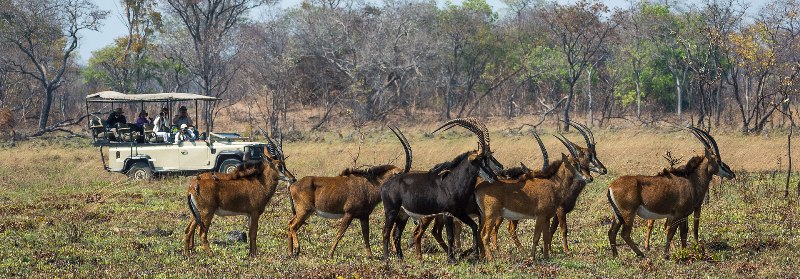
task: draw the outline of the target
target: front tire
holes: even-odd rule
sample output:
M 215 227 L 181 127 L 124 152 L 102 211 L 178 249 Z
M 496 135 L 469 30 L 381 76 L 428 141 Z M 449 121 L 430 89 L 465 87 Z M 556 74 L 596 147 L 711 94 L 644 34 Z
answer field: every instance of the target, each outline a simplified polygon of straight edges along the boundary
M 242 164 L 241 160 L 235 159 L 225 159 L 220 165 L 218 172 L 224 173 L 228 174 L 234 171 L 238 166 Z
M 151 167 L 147 164 L 143 162 L 138 162 L 133 164 L 127 172 L 127 174 L 130 180 L 148 180 L 152 179 L 153 171 Z

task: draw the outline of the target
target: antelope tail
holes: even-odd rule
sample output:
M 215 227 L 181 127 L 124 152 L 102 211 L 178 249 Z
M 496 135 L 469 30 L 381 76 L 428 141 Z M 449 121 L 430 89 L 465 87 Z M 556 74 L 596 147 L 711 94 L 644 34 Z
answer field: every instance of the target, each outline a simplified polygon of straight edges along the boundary
M 624 220 L 619 209 L 615 203 L 612 197 L 611 189 L 609 188 L 607 192 L 607 197 L 610 204 L 616 216 L 620 223 L 624 225 Z
M 196 223 L 200 226 L 201 230 L 202 231 L 206 231 L 206 230 L 205 226 L 201 220 L 199 212 L 195 203 L 193 200 L 192 194 L 188 194 L 187 196 L 187 200 L 188 206 L 194 218 Z

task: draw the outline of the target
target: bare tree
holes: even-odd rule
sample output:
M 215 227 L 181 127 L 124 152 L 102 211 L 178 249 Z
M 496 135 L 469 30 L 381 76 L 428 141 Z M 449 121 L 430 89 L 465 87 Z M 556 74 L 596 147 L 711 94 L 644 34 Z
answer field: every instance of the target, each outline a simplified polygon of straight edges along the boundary
M 226 94 L 239 65 L 235 60 L 238 50 L 233 39 L 241 23 L 247 20 L 248 12 L 254 8 L 269 2 L 268 0 L 208 0 L 204 1 L 164 0 L 169 5 L 168 12 L 182 25 L 183 30 L 174 30 L 183 34 L 173 34 L 177 36 L 186 35 L 189 46 L 187 50 L 182 44 L 173 45 L 172 54 L 195 77 L 195 81 L 204 95 L 220 97 Z M 207 102 L 203 115 L 204 120 L 213 128 L 212 115 L 216 107 L 216 103 Z
M 64 75 L 72 61 L 73 55 L 78 46 L 80 37 L 79 32 L 83 30 L 98 30 L 101 20 L 106 17 L 107 12 L 98 9 L 96 5 L 87 0 L 36 0 L 30 1 L 14 0 L 0 1 L 0 30 L 0 40 L 15 46 L 17 51 L 22 52 L 22 56 L 1 56 L 2 62 L 11 65 L 12 70 L 24 74 L 37 82 L 42 91 L 42 97 L 38 123 L 38 128 L 40 132 L 47 130 L 47 126 L 55 91 L 63 85 Z
M 608 8 L 600 2 L 591 4 L 582 0 L 573 5 L 565 6 L 555 4 L 542 13 L 554 39 L 557 43 L 567 62 L 567 68 L 566 81 L 569 87 L 566 103 L 564 109 L 564 120 L 569 122 L 576 84 L 580 79 L 585 69 L 594 61 L 604 42 L 609 33 L 616 27 L 615 22 L 603 22 L 603 14 L 608 13 Z M 569 125 L 564 124 L 563 129 L 569 131 Z

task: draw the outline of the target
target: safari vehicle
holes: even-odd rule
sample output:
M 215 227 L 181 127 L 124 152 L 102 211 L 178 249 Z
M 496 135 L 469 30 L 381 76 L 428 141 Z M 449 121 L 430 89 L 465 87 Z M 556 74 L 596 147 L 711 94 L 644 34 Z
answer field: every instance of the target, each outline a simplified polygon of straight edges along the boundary
M 194 128 L 195 139 L 176 141 L 175 137 L 178 127 L 172 126 L 163 134 L 157 135 L 151 123 L 141 128 L 132 124 L 121 123 L 109 128 L 103 120 L 108 114 L 93 113 L 89 118 L 88 127 L 92 134 L 93 144 L 99 148 L 101 159 L 105 170 L 127 174 L 130 179 L 150 179 L 154 174 L 173 173 L 194 173 L 206 171 L 230 172 L 245 160 L 263 160 L 265 143 L 241 141 L 243 137 L 234 133 L 218 133 L 210 132 L 208 123 L 205 123 L 205 131 L 201 132 Z M 183 104 L 194 102 L 195 114 L 195 121 L 199 120 L 197 110 L 199 102 L 217 101 L 221 99 L 197 94 L 183 93 L 127 94 L 111 91 L 104 91 L 86 96 L 86 107 L 88 116 L 90 106 L 98 106 L 102 104 L 106 108 L 111 104 L 111 111 L 117 106 L 140 106 L 141 110 L 160 111 L 162 107 L 168 109 L 165 123 L 172 123 L 173 107 Z M 145 107 L 145 104 L 158 103 L 158 106 Z

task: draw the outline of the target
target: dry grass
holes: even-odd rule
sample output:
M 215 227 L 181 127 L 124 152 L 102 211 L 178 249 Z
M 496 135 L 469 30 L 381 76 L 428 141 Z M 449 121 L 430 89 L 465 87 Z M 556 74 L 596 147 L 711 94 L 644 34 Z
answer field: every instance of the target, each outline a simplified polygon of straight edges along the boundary
M 216 255 L 210 259 L 201 254 L 185 259 L 181 254 L 183 229 L 189 217 L 185 204 L 185 177 L 169 177 L 149 182 L 128 182 L 123 175 L 103 172 L 97 150 L 80 141 L 32 141 L 0 150 L 0 277 L 102 276 L 107 277 L 149 276 L 224 277 L 528 277 L 666 277 L 795 277 L 799 275 L 795 268 L 800 224 L 795 199 L 783 201 L 783 175 L 772 172 L 778 168 L 778 158 L 785 155 L 785 138 L 715 134 L 725 161 L 735 169 L 740 177 L 733 181 L 712 182 L 711 203 L 704 208 L 701 242 L 688 249 L 675 249 L 672 260 L 660 259 L 664 236 L 659 229 L 654 236 L 655 250 L 647 253 L 649 259 L 639 260 L 624 246 L 618 259 L 610 258 L 606 234 L 611 215 L 603 191 L 612 178 L 623 174 L 659 172 L 668 162 L 660 157 L 668 150 L 685 160 L 701 150 L 701 145 L 685 131 L 619 130 L 596 130 L 599 156 L 612 173 L 598 179 L 587 188 L 570 219 L 572 256 L 564 255 L 556 245 L 554 258 L 547 261 L 532 262 L 527 259 L 528 251 L 515 251 L 504 231 L 500 236 L 501 259 L 495 262 L 446 265 L 444 254 L 431 245 L 425 244 L 431 251 L 421 263 L 411 257 L 403 262 L 364 259 L 358 224 L 353 224 L 331 260 L 323 258 L 335 233 L 336 222 L 313 216 L 300 233 L 302 251 L 297 259 L 286 258 L 286 226 L 290 216 L 285 186 L 281 186 L 261 222 L 258 245 L 261 256 L 255 259 L 246 259 L 247 245 L 226 240 L 226 232 L 246 229 L 245 217 L 234 217 L 217 219 L 210 235 Z M 298 177 L 306 175 L 334 175 L 345 167 L 351 167 L 360 145 L 356 166 L 388 163 L 402 164 L 402 149 L 392 134 L 385 130 L 366 130 L 363 140 L 354 132 L 304 134 L 304 141 L 285 143 L 288 166 Z M 414 150 L 414 169 L 424 169 L 476 146 L 474 137 L 462 132 L 449 132 L 431 137 L 421 133 L 433 127 L 404 130 Z M 541 158 L 532 138 L 502 127 L 492 131 L 492 144 L 497 157 L 509 167 L 523 160 L 528 166 L 541 164 Z M 380 255 L 380 230 L 383 223 L 380 205 L 371 219 L 372 250 Z M 544 140 L 553 157 L 564 150 L 552 136 L 545 136 Z M 532 222 L 522 222 L 522 242 L 530 248 Z M 634 238 L 641 243 L 642 226 L 637 227 Z M 577 134 L 569 134 L 576 143 L 581 140 Z M 403 237 L 408 238 L 411 227 Z

